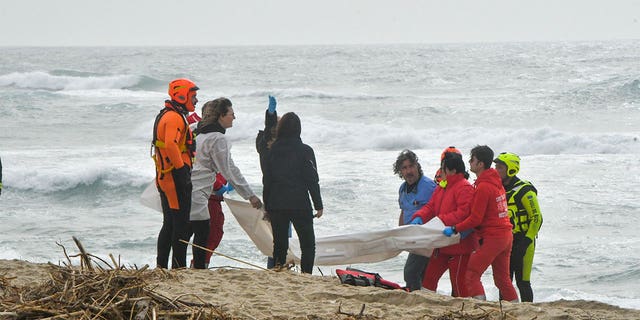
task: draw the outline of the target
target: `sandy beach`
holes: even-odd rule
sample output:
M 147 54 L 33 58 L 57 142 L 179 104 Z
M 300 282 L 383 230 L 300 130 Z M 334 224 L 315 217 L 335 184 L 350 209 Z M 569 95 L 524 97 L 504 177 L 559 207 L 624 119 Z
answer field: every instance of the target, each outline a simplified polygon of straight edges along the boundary
M 219 268 L 207 270 L 179 270 L 175 271 L 145 270 L 148 274 L 161 273 L 168 276 L 147 278 L 145 288 L 172 300 L 178 300 L 195 305 L 205 303 L 215 306 L 226 315 L 220 319 L 640 319 L 640 310 L 631 310 L 592 301 L 560 301 L 540 303 L 502 303 L 453 298 L 425 291 L 409 293 L 399 290 L 389 290 L 373 287 L 358 287 L 341 284 L 335 275 L 308 275 L 290 271 L 277 272 L 258 270 L 230 268 Z M 51 272 L 64 268 L 45 264 L 38 264 L 17 260 L 0 260 L 0 280 L 2 299 L 1 319 L 13 319 L 10 312 L 13 305 L 9 296 L 10 291 L 38 287 L 51 279 Z

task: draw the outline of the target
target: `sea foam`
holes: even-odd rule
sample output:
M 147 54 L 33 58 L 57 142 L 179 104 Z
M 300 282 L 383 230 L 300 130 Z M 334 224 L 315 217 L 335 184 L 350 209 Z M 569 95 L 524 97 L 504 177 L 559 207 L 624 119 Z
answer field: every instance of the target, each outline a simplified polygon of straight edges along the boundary
M 12 86 L 20 88 L 31 89 L 56 90 L 80 90 L 103 89 L 121 89 L 133 87 L 140 83 L 142 78 L 136 75 L 103 75 L 99 76 L 95 75 L 85 76 L 61 75 L 54 75 L 50 73 L 42 71 L 34 71 L 30 72 L 15 72 L 3 75 L 0 75 L 0 87 Z

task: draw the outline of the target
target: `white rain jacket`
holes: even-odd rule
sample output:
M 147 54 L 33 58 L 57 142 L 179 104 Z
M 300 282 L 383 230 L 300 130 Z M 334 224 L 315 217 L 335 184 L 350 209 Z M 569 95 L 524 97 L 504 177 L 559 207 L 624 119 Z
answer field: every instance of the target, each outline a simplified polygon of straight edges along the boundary
M 196 160 L 192 171 L 191 178 L 193 186 L 190 220 L 195 221 L 206 220 L 210 218 L 208 210 L 208 200 L 213 190 L 213 184 L 217 173 L 221 173 L 225 178 L 245 200 L 255 195 L 240 171 L 233 162 L 230 151 L 231 145 L 223 133 L 217 132 L 210 132 L 198 134 L 196 140 Z

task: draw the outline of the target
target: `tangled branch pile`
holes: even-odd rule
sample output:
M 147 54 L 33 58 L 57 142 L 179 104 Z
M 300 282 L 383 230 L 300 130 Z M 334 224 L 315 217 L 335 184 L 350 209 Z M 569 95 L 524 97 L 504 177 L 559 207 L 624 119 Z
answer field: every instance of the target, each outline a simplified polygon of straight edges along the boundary
M 217 307 L 207 302 L 197 303 L 181 301 L 180 297 L 171 299 L 156 292 L 147 283 L 171 278 L 175 280 L 177 276 L 161 269 L 148 270 L 148 266 L 128 268 L 121 265 L 111 256 L 113 265 L 101 259 L 102 265 L 92 262 L 91 258 L 98 258 L 85 252 L 80 243 L 76 240 L 81 252 L 81 267 L 73 266 L 68 256 L 65 266 L 50 265 L 50 279 L 41 285 L 30 288 L 21 288 L 10 285 L 11 280 L 0 275 L 0 305 L 1 309 L 0 318 L 5 319 L 134 319 L 138 320 L 151 319 L 234 319 L 224 313 Z

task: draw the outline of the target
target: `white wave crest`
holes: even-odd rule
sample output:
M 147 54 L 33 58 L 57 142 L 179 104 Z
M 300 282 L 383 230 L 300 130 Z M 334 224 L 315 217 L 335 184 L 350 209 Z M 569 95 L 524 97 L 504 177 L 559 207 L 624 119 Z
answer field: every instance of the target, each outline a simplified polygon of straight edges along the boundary
M 523 155 L 544 154 L 640 154 L 640 138 L 637 132 L 623 133 L 591 133 L 564 131 L 548 127 L 520 129 L 488 130 L 482 127 L 421 128 L 411 127 L 397 127 L 392 124 L 370 123 L 349 123 L 339 122 L 327 123 L 327 120 L 316 118 L 305 118 L 303 122 L 303 138 L 310 143 L 323 144 L 329 144 L 333 146 L 342 146 L 349 149 L 400 150 L 407 148 L 440 149 L 450 145 L 454 145 L 467 151 L 477 145 L 489 145 L 495 152 L 508 151 L 515 152 Z
M 141 80 L 141 76 L 131 75 L 90 76 L 53 75 L 49 73 L 41 71 L 34 71 L 32 72 L 16 72 L 3 75 L 0 75 L 0 87 L 14 86 L 19 88 L 30 89 L 59 90 L 81 90 L 104 89 L 122 89 L 131 87 L 137 85 Z
M 636 309 L 640 309 L 640 299 L 628 297 L 613 296 L 603 295 L 605 294 L 590 293 L 576 290 L 566 289 L 559 289 L 542 288 L 538 294 L 539 300 L 541 302 L 550 302 L 562 300 L 575 301 L 579 300 L 586 301 L 597 301 L 614 305 L 624 308 Z
M 508 128 L 492 130 L 482 127 L 455 127 L 441 128 L 410 126 L 401 126 L 393 122 L 389 123 L 368 119 L 358 122 L 346 122 L 338 120 L 329 120 L 319 116 L 300 114 L 302 121 L 302 139 L 312 145 L 325 145 L 333 148 L 353 150 L 380 150 L 429 149 L 441 150 L 447 146 L 454 145 L 467 153 L 476 145 L 488 145 L 496 152 L 509 151 L 524 155 L 589 154 L 640 154 L 640 136 L 638 132 L 600 133 L 589 133 L 560 130 L 556 128 L 546 127 L 519 129 Z M 240 111 L 236 113 L 242 121 L 237 121 L 232 129 L 226 133 L 235 144 L 255 140 L 256 131 L 263 128 L 263 113 L 245 113 Z M 136 138 L 147 139 L 152 123 L 145 123 Z
M 344 92 L 330 92 L 306 88 L 288 88 L 286 89 L 256 90 L 241 92 L 233 94 L 233 96 L 240 97 L 265 97 L 268 95 L 274 95 L 281 99 L 303 98 L 306 99 L 326 99 L 349 100 L 373 100 L 393 98 L 393 96 L 383 95 L 374 95 L 362 93 Z
M 147 185 L 153 177 L 154 171 L 148 167 L 149 162 L 136 161 L 133 165 L 127 161 L 127 157 L 112 157 L 107 153 L 103 153 L 87 150 L 60 150 L 50 149 L 38 151 L 24 152 L 17 154 L 9 154 L 1 160 L 7 163 L 18 163 L 18 157 L 24 166 L 7 166 L 5 169 L 3 182 L 12 189 L 27 190 L 44 193 L 59 192 L 66 192 L 70 190 L 92 186 L 104 186 L 109 188 L 130 187 L 141 187 Z M 79 163 L 70 166 L 69 163 L 59 164 L 43 163 L 37 156 L 41 151 L 60 157 L 65 156 L 83 160 Z M 115 152 L 132 155 L 131 151 L 122 149 Z

